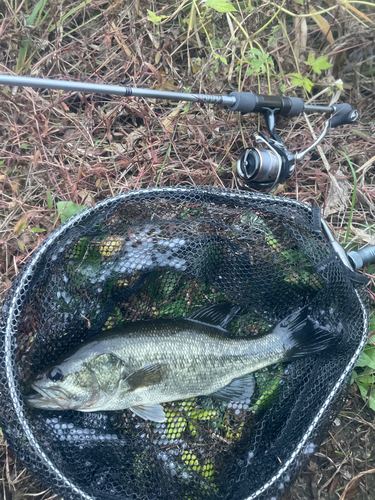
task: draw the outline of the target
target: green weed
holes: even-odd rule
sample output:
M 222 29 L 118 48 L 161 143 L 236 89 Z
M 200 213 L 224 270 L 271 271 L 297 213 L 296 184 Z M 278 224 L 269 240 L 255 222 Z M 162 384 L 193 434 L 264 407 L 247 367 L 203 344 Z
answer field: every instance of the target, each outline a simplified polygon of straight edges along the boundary
M 70 201 L 66 202 L 61 201 L 57 203 L 58 214 L 60 217 L 62 223 L 66 221 L 67 219 L 76 214 L 80 211 L 86 208 L 86 207 L 81 205 L 77 205 L 76 203 Z
M 356 384 L 365 403 L 368 403 L 369 407 L 375 411 L 375 390 L 374 392 L 375 384 L 375 335 L 369 338 L 369 339 L 364 351 L 358 361 L 356 369 L 352 374 L 351 382 Z M 370 332 L 375 332 L 375 315 L 370 320 Z

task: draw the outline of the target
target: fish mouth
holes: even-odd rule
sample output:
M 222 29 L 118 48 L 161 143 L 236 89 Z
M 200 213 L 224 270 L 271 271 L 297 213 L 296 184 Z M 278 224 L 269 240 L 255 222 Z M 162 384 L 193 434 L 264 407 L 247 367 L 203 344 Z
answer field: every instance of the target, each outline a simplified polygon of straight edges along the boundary
M 36 384 L 32 384 L 32 388 L 37 392 L 25 397 L 25 399 L 29 406 L 36 408 L 43 409 L 55 410 L 67 409 L 69 400 L 68 396 L 65 391 L 59 388 L 51 388 L 47 390 L 49 391 L 44 390 Z

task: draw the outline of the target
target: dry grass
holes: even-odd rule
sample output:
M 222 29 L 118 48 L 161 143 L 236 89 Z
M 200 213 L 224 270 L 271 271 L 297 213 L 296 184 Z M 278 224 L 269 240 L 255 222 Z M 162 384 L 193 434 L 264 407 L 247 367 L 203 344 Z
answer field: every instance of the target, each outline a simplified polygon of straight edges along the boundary
M 293 86 L 288 74 L 298 72 L 315 82 L 313 102 L 327 104 L 333 99 L 350 102 L 360 115 L 358 124 L 331 131 L 320 150 L 308 156 L 297 168 L 296 175 L 276 190 L 277 194 L 320 205 L 337 238 L 343 239 L 348 222 L 353 184 L 352 174 L 342 151 L 350 157 L 358 176 L 357 196 L 349 239 L 360 247 L 366 243 L 374 244 L 375 176 L 374 70 L 373 66 L 375 9 L 368 5 L 352 5 L 346 11 L 338 0 L 326 2 L 325 22 L 329 29 L 325 36 L 308 12 L 322 9 L 320 2 L 311 2 L 303 7 L 295 2 L 253 2 L 252 11 L 245 11 L 243 4 L 235 3 L 239 11 L 226 15 L 186 2 L 174 5 L 161 0 L 155 2 L 114 0 L 47 2 L 43 12 L 30 21 L 36 1 L 3 0 L 0 4 L 0 73 L 18 74 L 172 90 L 190 89 L 195 92 L 216 93 L 238 90 L 277 94 L 282 87 L 286 94 L 308 98 L 303 89 Z M 219 108 L 136 99 L 16 88 L 1 88 L 0 96 L 0 293 L 5 293 L 19 269 L 41 242 L 60 223 L 55 202 L 68 200 L 89 207 L 102 199 L 129 190 L 158 185 L 210 185 L 238 188 L 234 170 L 235 162 L 244 147 L 249 146 L 249 134 L 265 123 L 256 116 L 243 117 Z M 279 122 L 278 131 L 295 153 L 312 143 L 312 133 L 318 133 L 323 118 L 316 115 Z M 6 454 L 3 477 L 4 498 L 28 498 L 25 492 L 16 497 L 11 481 L 24 486 L 28 475 Z M 247 77 L 250 47 L 258 47 L 272 58 L 274 67 L 267 63 L 262 70 Z M 327 56 L 333 67 L 317 76 L 306 63 L 308 51 L 313 51 L 316 57 Z M 156 25 L 148 20 L 147 9 L 171 17 Z M 286 11 L 300 15 L 300 25 Z M 344 83 L 342 91 L 335 83 L 340 77 Z M 227 58 L 227 65 L 219 61 L 218 56 Z
M 0 484 L 0 498 L 5 500 L 9 499 L 14 500 L 24 500 L 28 499 L 33 500 L 57 500 L 58 497 L 49 490 L 43 487 L 39 481 L 35 479 L 17 459 L 9 448 L 1 433 L 0 440 L 0 465 L 1 469 Z

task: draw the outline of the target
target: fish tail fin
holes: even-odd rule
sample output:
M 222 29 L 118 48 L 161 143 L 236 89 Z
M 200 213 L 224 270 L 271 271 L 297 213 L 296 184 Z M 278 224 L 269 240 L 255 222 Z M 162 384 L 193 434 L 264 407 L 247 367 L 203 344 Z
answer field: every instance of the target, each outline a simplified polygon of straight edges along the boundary
M 274 333 L 278 334 L 282 337 L 287 351 L 284 360 L 289 361 L 299 358 L 315 354 L 325 350 L 334 345 L 337 341 L 337 332 L 333 331 L 328 325 L 323 325 L 309 316 L 308 308 L 304 307 L 291 315 L 276 326 Z

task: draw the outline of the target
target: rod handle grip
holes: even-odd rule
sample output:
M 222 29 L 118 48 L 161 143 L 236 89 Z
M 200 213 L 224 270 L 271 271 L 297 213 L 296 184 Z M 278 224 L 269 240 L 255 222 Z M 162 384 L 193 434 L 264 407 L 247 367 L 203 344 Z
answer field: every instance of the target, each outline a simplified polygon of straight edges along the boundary
M 294 97 L 263 95 L 256 94 L 249 92 L 232 92 L 228 95 L 235 98 L 236 100 L 234 104 L 228 106 L 229 110 L 240 112 L 244 114 L 252 112 L 265 112 L 270 109 L 276 109 L 277 113 L 283 116 L 297 116 L 302 113 L 304 106 L 302 99 Z

